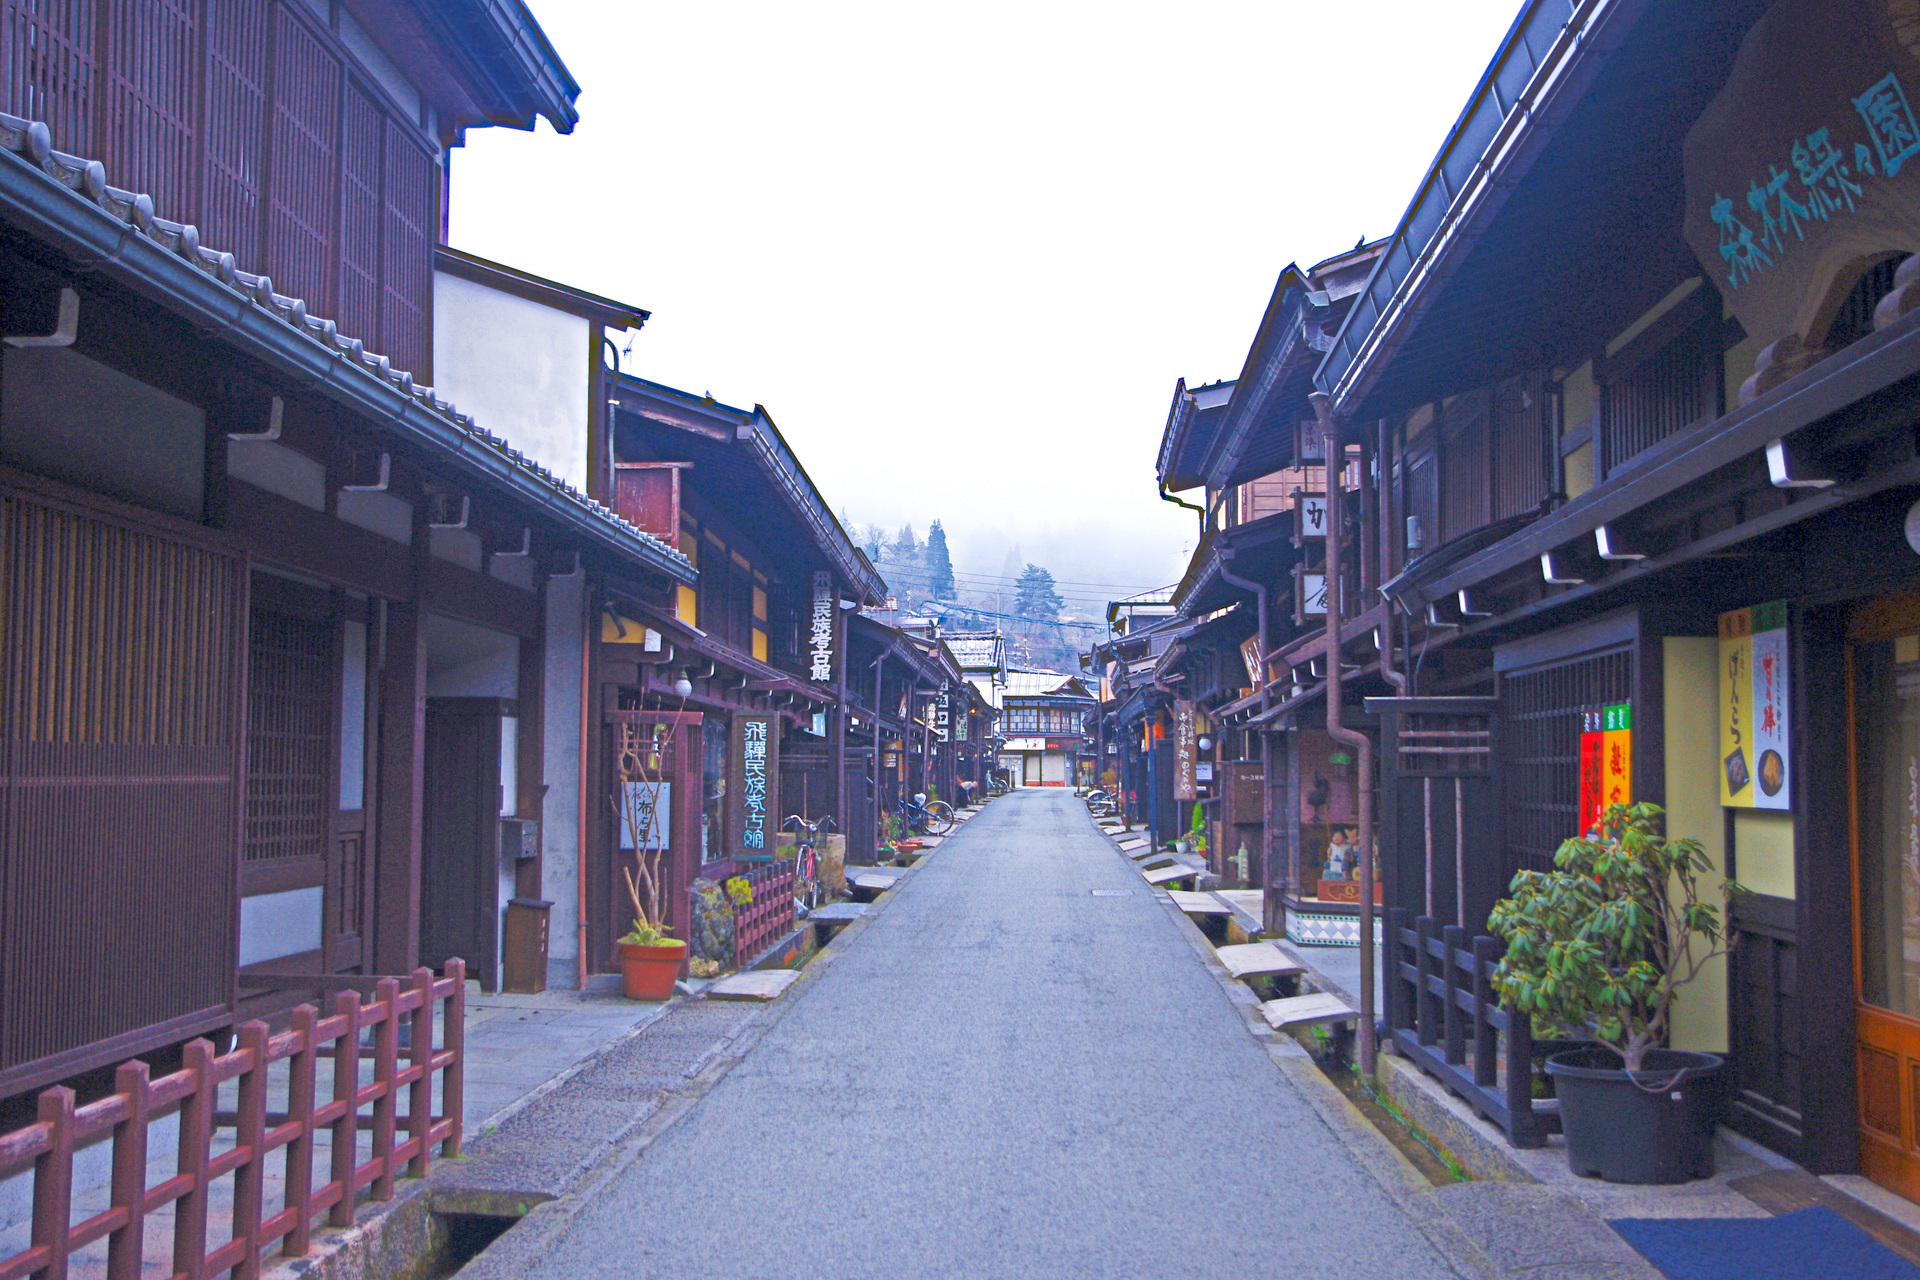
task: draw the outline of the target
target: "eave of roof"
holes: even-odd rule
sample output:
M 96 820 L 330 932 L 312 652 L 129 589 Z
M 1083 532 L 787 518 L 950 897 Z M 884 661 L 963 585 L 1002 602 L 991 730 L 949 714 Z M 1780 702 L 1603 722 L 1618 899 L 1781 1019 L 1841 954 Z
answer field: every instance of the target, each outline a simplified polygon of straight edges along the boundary
M 780 493 L 790 511 L 806 526 L 822 553 L 865 606 L 879 606 L 887 596 L 885 582 L 863 551 L 853 543 L 762 406 L 745 410 L 624 372 L 615 379 L 615 393 L 621 409 L 658 426 L 691 432 L 716 443 L 742 446 L 761 476 Z
M 1203 482 L 1197 466 L 1217 436 L 1219 424 L 1229 411 L 1236 390 L 1234 382 L 1222 381 L 1189 388 L 1183 379 L 1177 379 L 1156 462 L 1156 474 L 1163 491 L 1181 492 L 1195 487 Z
M 1417 191 L 1366 287 L 1314 376 L 1340 411 L 1365 420 L 1541 365 L 1600 339 L 1699 267 L 1678 234 L 1679 144 L 1688 124 L 1719 85 L 1746 29 L 1771 0 L 1725 0 L 1712 6 L 1678 0 L 1533 0 L 1522 10 Z
M 468 479 L 493 483 L 542 508 L 569 532 L 685 584 L 696 580 L 686 556 L 630 523 L 482 428 L 359 341 L 339 332 L 334 322 L 309 315 L 303 300 L 277 294 L 269 278 L 240 271 L 232 254 L 201 246 L 197 228 L 157 217 L 150 196 L 110 187 L 100 162 L 55 152 L 45 124 L 0 114 L 0 216 L 99 274 L 157 301 L 183 319 L 406 441 L 450 463 Z
M 543 116 L 559 134 L 571 133 L 579 118 L 575 102 L 581 89 L 522 0 L 346 0 L 361 25 L 408 74 L 445 107 L 459 110 L 458 129 L 481 123 L 529 130 Z
M 516 296 L 616 329 L 639 329 L 651 318 L 647 310 L 540 277 L 531 273 L 442 245 L 435 250 L 435 266 L 448 274 Z

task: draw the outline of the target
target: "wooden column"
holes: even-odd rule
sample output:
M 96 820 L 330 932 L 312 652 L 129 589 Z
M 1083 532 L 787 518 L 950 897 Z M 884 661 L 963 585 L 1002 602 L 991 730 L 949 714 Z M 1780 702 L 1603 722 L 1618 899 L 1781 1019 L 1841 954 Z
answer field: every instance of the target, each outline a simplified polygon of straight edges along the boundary
M 425 728 L 426 645 L 422 614 L 417 604 L 387 603 L 380 683 L 378 762 L 379 789 L 375 855 L 375 940 L 372 971 L 387 974 L 409 973 L 418 960 L 421 881 L 422 796 Z

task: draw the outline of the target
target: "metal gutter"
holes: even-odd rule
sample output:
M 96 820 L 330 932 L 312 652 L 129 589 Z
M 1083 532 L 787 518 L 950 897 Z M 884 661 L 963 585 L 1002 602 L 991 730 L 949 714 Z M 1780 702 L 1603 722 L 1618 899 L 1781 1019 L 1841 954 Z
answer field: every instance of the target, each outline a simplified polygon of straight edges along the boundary
M 1477 233 L 1515 190 L 1526 169 L 1650 0 L 1531 0 L 1517 18 L 1444 143 L 1314 377 L 1315 386 L 1332 396 L 1335 410 L 1352 413 L 1372 387 L 1383 362 L 1433 301 L 1433 292 L 1475 242 Z
M 232 255 L 200 247 L 196 229 L 155 218 L 150 197 L 107 187 L 100 163 L 52 152 L 44 124 L 0 116 L 0 217 L 101 275 L 150 298 L 201 330 L 218 335 L 284 376 L 308 384 L 345 409 L 394 431 L 402 441 L 456 463 L 466 479 L 500 486 L 549 515 L 567 531 L 684 584 L 697 578 L 686 558 L 527 460 L 445 404 L 356 341 L 339 335 L 332 322 L 308 318 L 303 301 L 273 294 L 270 280 L 238 271 Z

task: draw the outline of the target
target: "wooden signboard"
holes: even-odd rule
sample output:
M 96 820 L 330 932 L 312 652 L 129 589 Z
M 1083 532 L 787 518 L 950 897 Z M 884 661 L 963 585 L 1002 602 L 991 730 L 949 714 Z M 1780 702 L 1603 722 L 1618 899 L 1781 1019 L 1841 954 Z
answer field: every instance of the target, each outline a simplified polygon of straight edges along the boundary
M 1178 801 L 1194 801 L 1198 795 L 1195 772 L 1197 749 L 1194 705 L 1191 701 L 1177 700 L 1174 704 L 1174 728 L 1173 743 L 1174 765 L 1174 798 Z
M 1749 337 L 1765 347 L 1787 337 L 1817 348 L 1836 304 L 1871 259 L 1920 251 L 1920 124 L 1913 107 L 1920 99 L 1920 66 L 1904 41 L 1920 36 L 1912 13 L 1882 0 L 1779 0 L 1748 32 L 1726 85 L 1696 120 L 1684 141 L 1685 239 Z
M 741 855 L 767 854 L 772 848 L 779 828 L 777 787 L 779 744 L 779 719 L 774 714 L 735 712 L 732 717 L 729 822 L 732 847 Z

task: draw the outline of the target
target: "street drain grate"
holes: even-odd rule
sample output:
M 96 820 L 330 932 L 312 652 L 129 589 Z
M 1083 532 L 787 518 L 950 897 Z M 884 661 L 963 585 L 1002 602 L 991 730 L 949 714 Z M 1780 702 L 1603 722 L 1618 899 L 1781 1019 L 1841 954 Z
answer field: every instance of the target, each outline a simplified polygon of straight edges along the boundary
M 1109 897 L 1132 896 L 1132 891 L 1125 889 L 1095 889 L 1091 891 L 1092 896 Z

